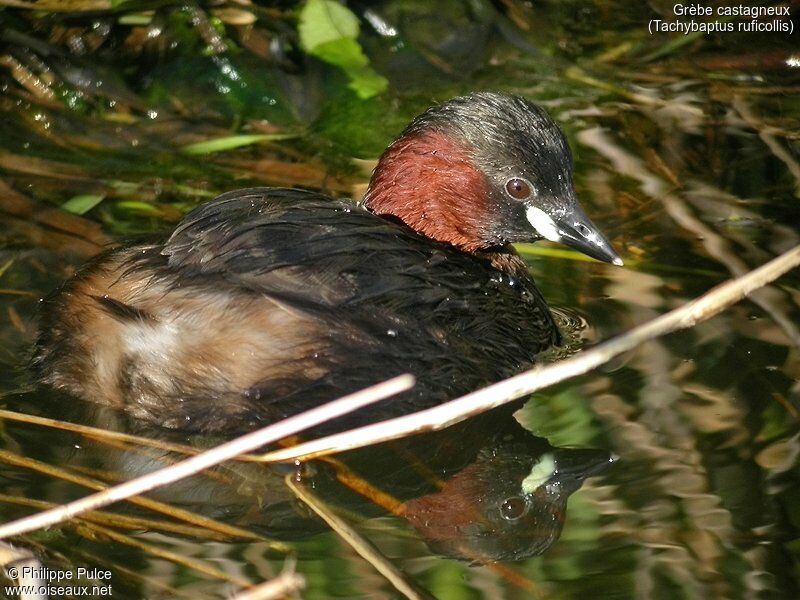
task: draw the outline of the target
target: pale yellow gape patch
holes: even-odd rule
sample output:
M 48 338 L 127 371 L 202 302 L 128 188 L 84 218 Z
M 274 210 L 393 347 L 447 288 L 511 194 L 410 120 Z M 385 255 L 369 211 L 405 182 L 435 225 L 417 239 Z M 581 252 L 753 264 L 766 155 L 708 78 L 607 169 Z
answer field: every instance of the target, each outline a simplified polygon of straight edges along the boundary
M 522 482 L 521 490 L 526 494 L 532 494 L 549 480 L 556 474 L 556 465 L 553 453 L 545 453 L 533 467 L 528 475 Z
M 526 217 L 535 230 L 546 239 L 550 241 L 557 242 L 561 241 L 561 235 L 553 219 L 540 209 L 535 207 L 528 207 L 526 213 Z

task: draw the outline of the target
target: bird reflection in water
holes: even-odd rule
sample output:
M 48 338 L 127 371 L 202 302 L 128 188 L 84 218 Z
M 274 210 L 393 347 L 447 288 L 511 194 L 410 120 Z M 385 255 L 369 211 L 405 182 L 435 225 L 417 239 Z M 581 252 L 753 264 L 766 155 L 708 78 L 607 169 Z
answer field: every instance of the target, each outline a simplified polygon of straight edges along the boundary
M 420 435 L 311 462 L 298 470 L 299 482 L 336 511 L 366 519 L 392 513 L 409 524 L 434 553 L 478 564 L 517 560 L 544 553 L 559 538 L 566 516 L 567 499 L 590 477 L 601 473 L 615 461 L 610 452 L 599 449 L 556 448 L 522 428 L 509 411 L 501 410 L 441 431 Z M 309 512 L 285 485 L 283 478 L 297 468 L 293 465 L 268 466 L 251 462 L 230 462 L 215 471 L 184 480 L 148 495 L 179 507 L 244 528 L 266 537 L 288 541 L 307 538 L 326 530 L 326 526 Z M 22 425 L 18 432 L 9 422 L 9 432 L 26 456 L 46 461 L 55 454 L 72 469 L 92 468 L 119 474 L 122 479 L 131 479 L 182 457 L 151 449 L 121 448 L 88 439 L 51 429 L 47 447 L 42 446 L 30 428 Z M 186 440 L 169 430 L 147 426 L 112 409 L 78 401 L 68 405 L 57 392 L 50 398 L 40 393 L 8 397 L 9 409 L 30 414 L 42 413 L 66 420 L 173 442 Z M 31 497 L 40 497 L 42 489 L 51 489 L 47 499 L 58 503 L 74 496 L 61 485 L 41 488 L 41 481 L 31 480 Z M 194 438 L 195 444 L 206 446 L 214 441 Z
M 499 428 L 497 418 L 491 418 L 491 429 L 487 428 L 485 420 L 353 453 L 328 462 L 339 482 L 407 521 L 418 533 L 433 552 L 478 564 L 518 560 L 543 553 L 559 538 L 564 524 L 567 501 L 570 495 L 579 489 L 587 478 L 600 473 L 614 462 L 611 452 L 599 449 L 554 448 L 545 439 L 533 436 L 508 415 Z M 323 482 L 325 476 L 318 470 L 309 482 L 324 496 L 335 497 L 339 494 Z
M 606 450 L 553 448 L 538 454 L 531 454 L 525 444 L 507 443 L 482 452 L 475 462 L 444 483 L 441 491 L 408 501 L 404 515 L 435 552 L 479 563 L 522 559 L 543 553 L 558 539 L 563 528 L 568 497 L 581 487 L 586 478 L 599 473 L 612 463 L 613 457 Z

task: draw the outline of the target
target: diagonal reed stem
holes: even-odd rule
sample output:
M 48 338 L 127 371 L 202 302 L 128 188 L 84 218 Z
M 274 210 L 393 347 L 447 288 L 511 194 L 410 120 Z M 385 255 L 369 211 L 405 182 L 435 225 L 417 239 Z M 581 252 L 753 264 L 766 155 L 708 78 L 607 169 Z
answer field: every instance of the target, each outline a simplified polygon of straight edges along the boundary
M 391 561 L 384 556 L 374 545 L 363 537 L 349 524 L 339 517 L 319 498 L 308 488 L 295 482 L 290 474 L 285 479 L 287 485 L 299 499 L 303 502 L 351 547 L 360 556 L 370 564 L 384 577 L 388 580 L 401 595 L 410 600 L 425 600 L 430 597 L 428 593 L 421 589 Z
M 249 452 L 323 422 L 353 411 L 411 388 L 415 384 L 412 375 L 402 375 L 392 379 L 260 429 L 169 466 L 53 509 L 47 510 L 0 526 L 0 539 L 17 535 L 59 523 L 81 514 L 174 482 L 231 459 L 242 453 Z
M 505 404 L 548 386 L 587 372 L 605 363 L 615 357 L 661 335 L 690 327 L 715 315 L 754 291 L 768 284 L 800 264 L 800 245 L 795 247 L 745 275 L 720 284 L 696 299 L 595 347 L 556 363 L 536 367 L 518 375 L 430 409 L 351 430 L 262 455 L 261 459 L 266 462 L 281 462 L 293 460 L 305 460 L 404 437 L 412 434 L 443 429 L 475 415 Z

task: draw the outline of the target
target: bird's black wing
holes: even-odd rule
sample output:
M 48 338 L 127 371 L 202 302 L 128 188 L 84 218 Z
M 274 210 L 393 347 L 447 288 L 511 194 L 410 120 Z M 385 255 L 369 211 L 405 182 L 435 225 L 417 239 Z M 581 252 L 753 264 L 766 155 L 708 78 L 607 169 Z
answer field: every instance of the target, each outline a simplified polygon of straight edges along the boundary
M 227 193 L 193 211 L 180 223 L 162 249 L 170 267 L 199 276 L 221 275 L 230 283 L 308 305 L 316 303 L 329 308 L 390 303 L 394 297 L 407 301 L 412 296 L 422 305 L 430 306 L 442 301 L 459 289 L 474 289 L 488 283 L 486 267 L 446 245 L 434 243 L 419 236 L 404 226 L 377 217 L 351 204 L 302 190 L 275 188 L 255 188 Z
M 402 412 L 433 405 L 510 374 L 530 364 L 534 355 L 555 341 L 556 331 L 547 306 L 531 281 L 519 282 L 478 258 L 420 236 L 402 224 L 390 222 L 347 203 L 310 192 L 276 188 L 258 188 L 227 193 L 188 214 L 160 251 L 170 269 L 190 276 L 175 279 L 236 288 L 267 296 L 325 322 L 330 334 L 321 344 L 320 360 L 328 361 L 325 377 L 287 381 L 266 380 L 248 393 L 267 400 L 271 420 L 405 372 L 413 372 L 419 380 L 414 392 L 404 395 Z

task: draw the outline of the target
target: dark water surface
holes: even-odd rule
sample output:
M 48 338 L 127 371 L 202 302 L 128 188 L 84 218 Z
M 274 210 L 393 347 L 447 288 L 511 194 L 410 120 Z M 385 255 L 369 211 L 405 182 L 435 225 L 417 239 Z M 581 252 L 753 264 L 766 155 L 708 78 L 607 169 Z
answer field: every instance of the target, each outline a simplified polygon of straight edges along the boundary
M 99 65 L 119 74 L 119 87 L 95 96 L 66 82 L 51 99 L 21 85 L 7 60 L 0 74 L 0 182 L 39 204 L 55 207 L 76 196 L 103 197 L 84 217 L 104 226 L 60 237 L 41 213 L 11 211 L 8 190 L 0 190 L 0 408 L 179 442 L 211 444 L 156 431 L 70 399 L 31 390 L 22 368 L 34 332 L 37 301 L 103 242 L 102 237 L 154 231 L 177 220 L 186 209 L 224 190 L 252 184 L 303 185 L 345 196 L 362 191 L 371 162 L 402 125 L 428 103 L 474 89 L 497 89 L 523 95 L 546 106 L 566 131 L 575 155 L 575 184 L 583 204 L 626 261 L 625 269 L 589 261 L 547 243 L 519 247 L 549 303 L 556 309 L 569 340 L 551 360 L 639 325 L 764 262 L 800 242 L 800 73 L 790 59 L 798 34 L 724 35 L 683 39 L 647 35 L 647 22 L 671 11 L 671 3 L 569 2 L 473 4 L 441 3 L 434 15 L 426 3 L 389 2 L 356 7 L 363 18 L 381 15 L 401 31 L 395 36 L 364 26 L 362 43 L 375 66 L 390 79 L 389 91 L 373 100 L 357 100 L 336 71 L 315 62 L 296 72 L 248 53 L 210 56 L 146 52 L 132 59 L 118 43 L 131 28 L 112 19 L 109 56 L 88 52 L 75 67 L 94 80 L 113 81 Z M 795 271 L 706 323 L 648 343 L 596 371 L 533 395 L 516 416 L 524 426 L 556 447 L 605 449 L 618 460 L 570 497 L 562 537 L 542 556 L 481 566 L 430 550 L 407 523 L 351 493 L 336 492 L 329 465 L 314 466 L 307 480 L 416 584 L 438 598 L 798 598 L 800 543 L 800 289 Z M 289 552 L 308 583 L 303 598 L 391 598 L 394 588 L 296 500 L 283 482 L 291 467 L 271 471 L 253 463 L 237 463 L 150 495 L 163 503 L 233 526 L 261 539 L 245 539 L 207 523 L 191 525 L 143 506 L 120 506 L 116 512 L 141 521 L 115 522 L 111 516 L 31 534 L 18 539 L 52 569 L 110 568 L 114 598 L 221 598 L 278 574 Z M 113 484 L 168 462 L 164 452 L 15 420 L 8 412 L 0 422 L 0 515 L 4 521 L 86 494 L 89 480 Z M 401 501 L 434 491 L 413 465 L 446 455 L 435 476 L 449 476 L 475 460 L 481 447 L 495 448 L 509 420 L 499 420 L 405 448 L 400 460 L 383 448 L 351 461 L 358 469 L 397 472 L 381 484 Z M 186 144 L 235 134 L 289 132 L 299 137 L 202 156 L 181 152 Z M 3 27 L 33 34 L 28 16 L 0 8 Z M 4 52 L 33 72 L 36 63 L 5 38 Z M 288 547 L 271 545 L 268 536 L 280 537 Z M 449 455 L 455 445 L 475 452 Z

